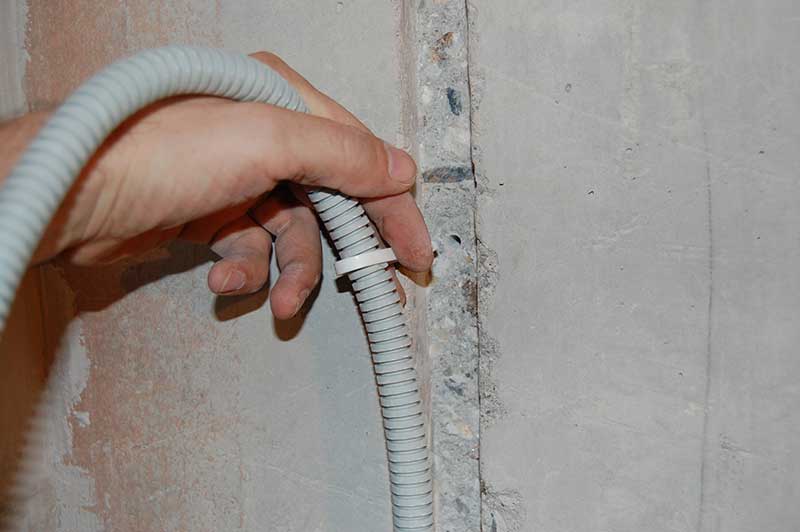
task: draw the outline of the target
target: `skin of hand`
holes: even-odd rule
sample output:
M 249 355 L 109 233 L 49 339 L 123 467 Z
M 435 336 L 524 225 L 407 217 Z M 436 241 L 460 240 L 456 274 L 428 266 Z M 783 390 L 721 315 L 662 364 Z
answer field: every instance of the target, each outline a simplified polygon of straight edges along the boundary
M 296 113 L 265 104 L 232 102 L 221 98 L 189 97 L 162 102 L 143 110 L 117 129 L 96 153 L 66 197 L 35 254 L 35 263 L 59 256 L 81 265 L 104 263 L 135 255 L 178 238 L 209 244 L 221 258 L 208 273 L 208 287 L 217 294 L 236 295 L 258 291 L 267 283 L 273 240 L 280 273 L 270 295 L 272 313 L 281 320 L 294 316 L 321 277 L 321 248 L 318 222 L 302 189 L 303 185 L 331 188 L 362 199 L 365 210 L 402 265 L 413 271 L 428 271 L 434 258 L 426 225 L 409 191 L 415 182 L 416 167 L 410 155 L 377 138 L 349 112 L 318 90 L 274 54 L 260 52 L 251 56 L 276 70 L 300 93 L 312 114 Z M 0 131 L 0 175 L 5 175 L 47 117 L 47 113 L 34 113 L 6 124 Z

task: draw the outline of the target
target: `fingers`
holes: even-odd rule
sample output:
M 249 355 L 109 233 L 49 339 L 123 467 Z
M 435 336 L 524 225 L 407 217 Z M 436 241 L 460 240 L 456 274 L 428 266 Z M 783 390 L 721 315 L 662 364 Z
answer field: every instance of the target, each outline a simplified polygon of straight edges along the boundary
M 268 280 L 272 239 L 265 231 L 245 215 L 223 226 L 211 244 L 211 249 L 223 258 L 214 264 L 209 272 L 207 281 L 210 291 L 220 295 L 236 295 L 252 293 L 261 289 Z
M 270 67 L 287 80 L 299 93 L 301 97 L 314 115 L 332 120 L 338 123 L 348 125 L 372 136 L 372 132 L 354 116 L 332 99 L 315 88 L 303 77 L 285 63 L 282 59 L 275 55 L 267 52 L 258 52 L 251 56 Z M 412 159 L 403 151 L 392 148 L 388 150 L 391 160 L 390 167 L 394 163 L 399 162 L 398 169 L 409 170 L 408 162 L 414 166 L 410 178 L 409 187 L 413 184 L 416 168 Z M 344 192 L 358 197 L 375 197 L 380 195 L 374 193 L 365 195 L 340 189 Z
M 256 167 L 245 172 L 239 185 L 247 190 L 263 188 L 263 178 L 268 176 L 273 182 L 287 180 L 305 185 L 335 189 L 356 197 L 377 197 L 405 192 L 414 184 L 416 169 L 415 163 L 408 154 L 359 129 L 327 119 L 260 104 L 241 104 L 231 107 L 230 126 L 233 137 L 228 143 L 244 143 L 245 156 L 256 162 Z
M 389 269 L 396 287 L 397 292 L 400 298 L 400 302 L 403 307 L 405 307 L 407 301 L 407 297 L 404 289 L 397 276 L 396 271 L 394 267 L 390 265 Z
M 431 241 L 423 218 L 412 196 L 408 192 L 394 196 L 362 201 L 367 213 L 376 225 L 384 238 L 394 250 L 401 264 L 413 271 L 426 271 L 430 268 L 433 258 Z M 277 56 L 267 52 L 259 52 L 251 56 L 270 67 L 287 80 L 299 93 L 314 114 L 361 129 L 366 132 L 370 131 L 359 120 L 336 102 L 318 90 Z
M 223 258 L 213 266 L 208 276 L 209 289 L 220 295 L 236 295 L 252 293 L 262 288 L 268 279 L 273 234 L 275 238 L 275 245 L 280 275 L 270 294 L 270 298 L 273 315 L 279 319 L 288 319 L 296 315 L 321 277 L 321 247 L 316 219 L 310 209 L 299 201 L 284 187 L 280 187 L 269 195 L 265 202 L 253 209 L 250 216 L 242 216 L 226 224 L 214 237 L 211 248 Z M 193 240 L 204 233 L 206 223 L 187 232 Z
M 301 146 L 291 145 L 284 147 L 293 160 L 286 160 L 283 165 L 294 169 L 293 181 L 300 184 L 333 188 L 358 197 L 381 196 L 369 182 L 371 176 L 386 179 L 381 171 L 382 155 L 386 156 L 386 169 L 390 168 L 389 154 L 375 149 L 373 136 L 361 122 L 334 101 L 319 91 L 278 57 L 268 53 L 258 53 L 253 56 L 275 70 L 294 86 L 314 114 L 352 127 L 345 136 L 340 136 L 333 124 L 311 120 L 313 126 L 323 125 L 329 132 L 329 142 L 309 142 L 308 136 L 285 134 L 283 139 L 302 138 Z M 280 319 L 290 318 L 297 312 L 318 281 L 321 269 L 321 250 L 316 220 L 310 209 L 283 192 L 271 194 L 266 202 L 253 211 L 254 218 L 276 237 L 275 247 L 281 274 L 272 291 L 271 300 L 273 314 Z M 423 219 L 412 196 L 405 191 L 399 194 L 383 193 L 383 197 L 364 201 L 364 207 L 384 238 L 394 249 L 400 264 L 414 271 L 427 271 L 433 259 L 431 242 Z M 363 154 L 360 159 L 347 155 L 346 166 L 338 166 L 332 170 L 330 165 L 318 166 L 297 163 L 311 150 L 318 151 L 323 159 L 341 154 Z M 410 186 L 413 182 L 416 168 L 405 166 L 398 171 Z M 400 152 L 401 163 L 412 162 L 404 152 Z M 285 132 L 292 124 L 282 123 L 278 127 Z M 401 286 L 397 283 L 401 299 L 405 302 L 405 295 Z M 366 137 L 354 136 L 352 129 L 362 132 Z M 301 197 L 305 195 L 293 185 L 292 190 Z M 297 120 L 296 114 L 291 114 L 289 119 Z M 362 182 L 367 182 L 367 189 L 362 188 Z M 326 153 L 326 148 L 332 149 L 333 153 Z
M 368 215 L 378 229 L 384 239 L 393 249 L 400 264 L 415 272 L 424 272 L 431 268 L 433 258 L 432 245 L 425 222 L 414 200 L 409 193 L 381 198 L 362 200 L 363 205 Z
M 393 249 L 400 264 L 412 271 L 419 272 L 429 271 L 433 261 L 432 245 L 428 231 L 422 215 L 413 198 L 409 193 L 398 195 L 381 198 L 361 200 L 363 207 L 383 238 Z M 311 208 L 311 204 L 301 187 L 293 185 L 291 189 L 297 199 Z
M 319 281 L 321 274 L 321 246 L 318 226 L 315 216 L 307 206 L 298 201 L 284 186 L 269 195 L 268 199 L 252 211 L 253 218 L 275 237 L 275 249 L 280 275 L 272 290 L 270 298 L 273 315 L 279 319 L 287 319 L 293 317 L 299 310 Z

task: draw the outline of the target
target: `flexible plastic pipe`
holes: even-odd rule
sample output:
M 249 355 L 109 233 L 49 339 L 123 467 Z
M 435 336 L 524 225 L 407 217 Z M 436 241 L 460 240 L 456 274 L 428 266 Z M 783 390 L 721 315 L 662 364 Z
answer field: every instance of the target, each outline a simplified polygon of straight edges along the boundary
M 308 111 L 300 97 L 283 78 L 261 63 L 246 56 L 203 47 L 173 46 L 145 51 L 115 63 L 89 80 L 71 95 L 52 116 L 33 141 L 0 189 L 0 332 L 4 327 L 18 285 L 47 226 L 70 187 L 92 155 L 115 128 L 137 111 L 158 100 L 177 95 L 200 94 L 271 104 L 297 111 Z M 386 262 L 351 271 L 349 275 L 368 336 L 383 419 L 389 466 L 394 531 L 424 531 L 432 528 L 432 481 L 426 431 L 408 331 L 400 299 Z M 331 191 L 308 190 L 309 196 L 342 259 L 379 249 L 380 243 L 359 201 Z

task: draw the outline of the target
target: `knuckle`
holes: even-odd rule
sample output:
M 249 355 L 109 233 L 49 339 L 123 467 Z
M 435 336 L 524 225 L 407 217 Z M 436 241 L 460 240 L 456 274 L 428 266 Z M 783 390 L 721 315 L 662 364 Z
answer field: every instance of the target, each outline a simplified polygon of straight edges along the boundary
M 429 246 L 426 246 L 422 244 L 416 244 L 411 247 L 410 252 L 411 258 L 414 264 L 422 268 L 429 267 L 432 259 L 432 251 Z
M 382 142 L 376 137 L 353 126 L 346 125 L 347 134 L 341 136 L 342 142 L 342 153 L 345 160 L 350 161 L 355 165 L 355 171 L 362 172 L 366 175 L 378 175 L 383 177 L 388 170 L 386 164 L 381 164 L 384 160 L 386 156 L 384 147 Z
M 298 285 L 309 288 L 315 286 L 314 280 L 319 275 L 318 270 L 312 260 L 307 256 L 301 256 L 295 258 L 283 267 L 281 275 L 285 275 Z
M 276 237 L 282 236 L 290 225 L 292 220 L 290 216 L 286 210 L 281 208 L 274 200 L 269 200 L 261 206 L 257 212 L 257 215 L 260 219 L 260 223 L 265 230 Z
M 282 174 L 291 169 L 293 158 L 286 134 L 288 127 L 285 114 L 281 110 L 269 105 L 245 103 L 235 106 L 237 114 L 233 120 L 239 125 L 243 141 L 240 146 L 245 156 L 239 163 L 244 164 L 249 163 L 254 167 L 250 170 L 260 172 L 270 179 L 274 181 L 284 178 Z

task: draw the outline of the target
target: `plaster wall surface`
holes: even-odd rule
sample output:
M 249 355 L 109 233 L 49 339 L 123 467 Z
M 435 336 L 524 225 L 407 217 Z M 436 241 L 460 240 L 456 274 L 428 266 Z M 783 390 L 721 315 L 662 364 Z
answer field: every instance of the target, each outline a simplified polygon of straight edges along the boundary
M 797 206 L 800 133 L 799 4 L 788 1 L 547 1 L 506 0 L 470 2 L 473 141 L 478 182 L 478 238 L 484 243 L 480 287 L 482 415 L 481 462 L 484 531 L 782 531 L 796 529 L 800 520 L 800 409 L 800 280 L 799 210 Z

